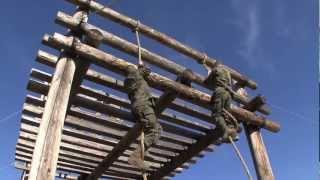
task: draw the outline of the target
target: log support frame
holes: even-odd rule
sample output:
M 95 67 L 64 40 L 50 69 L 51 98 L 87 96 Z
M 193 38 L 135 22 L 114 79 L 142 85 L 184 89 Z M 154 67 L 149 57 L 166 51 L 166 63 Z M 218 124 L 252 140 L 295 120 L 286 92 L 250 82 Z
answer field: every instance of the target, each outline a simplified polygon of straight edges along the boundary
M 37 138 L 34 152 L 32 158 L 29 179 L 30 180 L 54 179 L 56 172 L 59 152 L 63 127 L 65 118 L 73 97 L 76 94 L 77 90 L 81 83 L 83 78 L 89 67 L 89 61 L 79 61 L 77 55 L 70 51 L 63 51 L 57 63 L 55 72 L 52 79 L 51 86 L 48 95 L 48 99 L 46 103 Z M 101 40 L 101 35 L 94 33 L 88 34 L 84 40 L 85 43 L 97 48 Z M 81 22 L 86 22 L 88 19 L 88 9 L 79 7 L 73 17 L 77 19 Z M 79 41 L 82 37 L 82 32 L 72 30 L 67 34 L 75 39 L 73 40 Z
M 59 152 L 65 120 L 71 106 L 80 104 L 74 96 L 78 93 L 90 96 L 93 94 L 99 98 L 105 96 L 109 99 L 120 104 L 119 107 L 129 108 L 127 102 L 92 91 L 90 88 L 82 90 L 81 81 L 89 76 L 114 87 L 117 91 L 126 92 L 123 88 L 117 85 L 118 81 L 107 82 L 94 76 L 93 71 L 89 69 L 90 62 L 119 74 L 126 74 L 126 67 L 131 64 L 96 48 L 103 42 L 126 53 L 135 56 L 137 47 L 133 44 L 95 26 L 87 23 L 89 10 L 97 11 L 97 13 L 129 28 L 136 28 L 137 21 L 119 13 L 92 0 L 66 0 L 79 6 L 73 17 L 60 12 L 55 22 L 71 29 L 67 36 L 56 34 L 52 36 L 45 36 L 43 43 L 49 46 L 62 51 L 60 56 L 56 63 L 49 59 L 43 60 L 50 66 L 56 66 L 54 75 L 50 77 L 51 83 L 46 102 L 44 108 L 41 121 L 37 121 L 39 128 L 35 144 L 23 150 L 31 152 L 30 147 L 34 147 L 30 168 L 24 169 L 23 174 L 28 170 L 28 180 L 54 179 L 60 158 Z M 177 64 L 146 49 L 142 49 L 142 57 L 150 63 L 180 76 L 175 82 L 154 72 L 146 79 L 152 87 L 164 92 L 158 99 L 156 103 L 156 115 L 159 116 L 167 108 L 185 109 L 189 111 L 189 115 L 211 123 L 205 115 L 172 102 L 178 97 L 184 100 L 207 109 L 210 107 L 209 100 L 211 96 L 190 86 L 192 81 L 208 89 L 213 88 L 203 85 L 205 80 L 200 74 L 194 73 Z M 231 113 L 236 117 L 242 120 L 256 171 L 258 180 L 274 180 L 274 177 L 266 148 L 259 128 L 264 128 L 277 133 L 280 129 L 280 125 L 254 113 L 256 110 L 264 114 L 269 114 L 269 110 L 263 106 L 265 102 L 263 98 L 259 96 L 251 99 L 240 93 L 236 102 L 240 102 L 244 106 L 232 108 Z M 195 140 L 175 140 L 173 136 L 166 136 L 166 140 L 170 139 L 183 144 L 182 148 L 174 155 L 167 159 L 157 171 L 150 172 L 148 179 L 162 179 L 169 175 L 173 175 L 189 165 L 188 163 L 195 162 L 195 158 L 201 157 L 210 145 L 214 144 L 219 137 L 217 130 L 210 127 L 203 126 L 183 120 L 174 119 L 173 123 L 201 131 L 201 136 L 192 136 L 181 132 L 177 134 Z M 97 179 L 105 173 L 112 173 L 113 164 L 122 156 L 131 144 L 139 137 L 141 130 L 141 124 L 137 123 L 127 131 L 127 134 L 120 135 L 119 142 L 113 144 L 113 149 L 109 150 L 107 155 L 102 155 L 103 159 L 97 167 L 93 166 L 92 171 L 83 171 L 79 178 L 89 180 Z M 139 32 L 175 50 L 211 67 L 218 61 L 209 57 L 204 53 L 198 51 L 170 37 L 143 24 L 139 24 Z M 257 84 L 233 69 L 225 66 L 230 72 L 233 79 L 237 81 L 236 87 L 241 89 L 245 86 L 255 89 Z M 24 162 L 31 162 L 27 158 L 23 158 L 18 155 Z M 172 133 L 176 131 L 166 129 L 166 132 Z M 94 103 L 83 108 L 94 107 Z M 48 76 L 43 76 L 47 82 Z M 30 136 L 25 133 L 25 138 Z M 21 145 L 16 147 L 21 150 Z M 36 136 L 35 130 L 32 136 Z M 68 124 L 68 117 L 65 123 Z M 117 173 L 113 175 L 122 175 Z
M 275 178 L 272 169 L 267 150 L 265 145 L 263 139 L 262 135 L 260 131 L 260 128 L 256 126 L 251 124 L 243 123 L 244 130 L 246 135 L 251 154 L 253 161 L 256 173 L 257 179 L 260 180 L 274 180 Z M 260 96 L 256 96 L 256 97 L 252 99 L 248 105 L 243 107 L 243 108 L 253 112 L 257 110 L 258 107 L 264 105 L 265 101 L 264 97 Z

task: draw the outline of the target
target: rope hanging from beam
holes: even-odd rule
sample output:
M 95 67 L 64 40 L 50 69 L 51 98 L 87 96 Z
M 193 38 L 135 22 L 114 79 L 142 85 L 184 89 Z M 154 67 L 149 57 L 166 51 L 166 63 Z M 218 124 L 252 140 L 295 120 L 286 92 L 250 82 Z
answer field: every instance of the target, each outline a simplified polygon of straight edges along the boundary
M 247 164 L 242 155 L 239 149 L 233 140 L 231 136 L 228 137 L 228 138 L 232 145 L 236 153 L 236 154 L 240 160 L 248 177 L 249 180 L 253 180 L 253 179 Z M 223 112 L 227 114 L 226 115 L 230 117 L 235 126 L 236 129 L 238 129 L 237 124 L 238 120 L 229 112 L 225 109 L 223 109 Z M 209 76 L 212 70 L 209 66 L 207 66 L 205 62 L 207 57 L 206 53 L 205 55 L 204 53 L 204 57 L 202 61 L 199 61 L 199 63 L 203 65 L 205 67 L 208 72 L 208 76 Z M 216 64 L 217 67 L 218 64 Z M 217 63 L 219 62 L 215 62 Z
M 137 42 L 138 50 L 138 63 L 139 65 L 143 65 L 143 62 L 141 56 L 141 46 L 140 42 L 139 31 L 140 21 L 137 21 L 137 24 L 134 30 L 135 32 Z M 144 130 L 142 127 L 140 140 L 141 152 L 141 158 L 144 163 L 145 150 L 144 141 Z M 147 180 L 147 175 L 146 170 L 143 170 L 142 172 L 143 180 Z

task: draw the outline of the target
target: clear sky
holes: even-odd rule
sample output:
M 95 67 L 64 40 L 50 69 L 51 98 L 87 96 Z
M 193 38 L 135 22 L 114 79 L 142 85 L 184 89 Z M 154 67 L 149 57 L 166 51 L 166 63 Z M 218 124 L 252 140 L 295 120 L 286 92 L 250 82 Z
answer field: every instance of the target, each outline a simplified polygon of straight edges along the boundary
M 273 111 L 270 117 L 281 124 L 282 129 L 277 135 L 263 130 L 275 176 L 281 180 L 312 180 L 318 177 L 318 131 L 319 127 L 318 116 L 318 64 L 317 44 L 318 6 L 317 1 L 285 0 L 227 0 L 221 1 L 215 0 L 189 1 L 167 0 L 121 0 L 113 6 L 118 11 L 135 18 L 190 45 L 195 48 L 206 52 L 212 57 L 217 58 L 255 80 L 259 85 L 259 89 L 251 94 L 259 93 L 265 95 Z M 38 49 L 43 48 L 40 42 L 44 33 L 52 33 L 56 31 L 64 34 L 66 30 L 53 23 L 58 9 L 71 14 L 75 7 L 64 1 L 34 0 L 30 1 L 11 0 L 1 3 L 0 20 L 0 50 L 1 54 L 0 89 L 1 98 L 0 105 L 0 179 L 18 179 L 21 173 L 12 166 L 14 159 L 15 146 L 18 135 L 20 117 L 20 113 L 14 113 L 21 109 L 26 95 L 26 87 L 31 67 L 37 66 L 34 60 Z M 244 172 L 230 145 L 218 147 L 214 153 L 210 153 L 196 165 L 174 178 L 178 180 L 208 179 L 222 179 L 233 180 L 246 179 Z M 203 68 L 171 50 L 158 45 L 152 41 L 142 38 L 143 46 L 188 67 L 192 68 L 203 74 Z M 88 21 L 99 25 L 113 32 L 121 37 L 134 41 L 134 35 L 127 29 L 98 17 L 94 17 Z M 252 163 L 244 135 L 238 143 L 252 169 Z M 99 0 L 106 4 L 108 0 Z M 103 48 L 112 51 L 108 46 Z

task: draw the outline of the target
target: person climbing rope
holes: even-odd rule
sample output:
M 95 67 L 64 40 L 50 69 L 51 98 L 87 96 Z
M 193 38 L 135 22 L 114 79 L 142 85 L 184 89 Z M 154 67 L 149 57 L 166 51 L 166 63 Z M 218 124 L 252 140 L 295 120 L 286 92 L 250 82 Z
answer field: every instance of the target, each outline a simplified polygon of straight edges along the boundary
M 129 66 L 127 70 L 127 76 L 125 80 L 125 86 L 128 91 L 128 96 L 131 102 L 131 109 L 134 116 L 138 123 L 142 123 L 144 136 L 144 154 L 146 154 L 148 149 L 159 140 L 162 129 L 155 114 L 155 104 L 154 100 L 151 95 L 149 86 L 145 79 L 150 73 L 150 69 L 140 63 L 137 70 L 134 66 Z M 142 151 L 142 147 L 138 145 L 135 151 L 129 157 L 128 161 L 131 165 L 136 166 L 140 169 L 144 170 L 148 170 L 148 165 L 145 164 L 142 155 L 141 157 Z
M 231 88 L 231 77 L 229 71 L 222 66 L 218 63 L 216 63 L 215 67 L 213 67 L 212 71 L 209 76 L 208 81 L 212 85 L 214 89 L 213 94 L 211 99 L 212 111 L 212 117 L 216 126 L 221 132 L 221 137 L 220 139 L 221 143 L 230 143 L 230 136 L 234 141 L 238 140 L 238 134 L 241 130 L 238 122 L 229 112 L 231 106 L 231 102 L 233 95 Z

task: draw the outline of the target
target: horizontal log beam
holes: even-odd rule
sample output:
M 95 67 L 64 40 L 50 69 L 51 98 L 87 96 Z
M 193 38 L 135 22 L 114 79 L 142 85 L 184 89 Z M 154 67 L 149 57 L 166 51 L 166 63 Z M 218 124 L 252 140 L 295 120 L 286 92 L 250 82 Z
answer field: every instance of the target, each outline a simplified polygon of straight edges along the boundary
M 115 146 L 119 140 L 126 134 L 126 132 L 132 128 L 131 126 L 127 126 L 123 123 L 111 122 L 113 118 L 109 118 L 101 120 L 99 124 L 95 124 L 94 122 L 90 122 L 87 118 L 93 119 L 94 118 L 98 119 L 90 114 L 82 111 L 71 108 L 71 110 L 65 121 L 66 125 L 81 130 L 89 131 L 90 133 L 103 135 L 115 139 L 115 142 L 110 145 Z M 172 137 L 168 136 L 167 134 L 163 134 L 159 143 L 153 147 L 157 149 L 150 148 L 150 152 L 153 154 L 157 154 L 159 156 L 163 156 L 167 158 L 184 149 L 182 145 L 172 143 Z M 42 107 L 36 107 L 32 105 L 25 104 L 24 106 L 23 113 L 28 114 L 33 113 L 33 116 L 38 117 L 42 116 Z M 121 130 L 112 129 L 112 124 L 117 124 L 117 126 L 121 126 Z M 161 150 L 172 151 L 172 155 L 168 154 L 161 154 Z M 135 142 L 135 147 L 139 142 Z M 177 143 L 178 139 L 173 142 Z M 101 121 L 104 122 L 103 126 Z M 185 145 L 187 144 L 182 143 Z
M 135 121 L 132 117 L 130 112 L 116 108 L 99 101 L 97 101 L 91 97 L 85 96 L 81 95 L 77 95 L 74 99 L 73 105 L 86 108 L 89 109 L 102 113 L 119 118 L 135 123 Z M 169 132 L 167 133 L 172 134 L 172 136 L 168 138 L 166 138 L 167 140 L 175 143 L 180 142 L 187 142 L 187 140 L 182 141 L 182 140 L 173 136 L 174 135 L 185 137 L 190 139 L 188 143 L 187 144 L 193 143 L 192 139 L 198 139 L 201 135 L 201 134 L 184 129 L 161 121 L 162 122 L 160 122 L 163 127 L 164 131 Z M 27 88 L 32 91 L 44 95 L 46 95 L 49 88 L 49 85 L 46 83 L 42 83 L 38 81 L 34 80 L 31 79 L 28 84 Z M 114 103 L 117 99 L 113 99 Z M 120 103 L 124 103 L 123 101 Z M 186 143 L 181 143 L 184 144 Z
M 76 41 L 72 38 L 61 35 L 62 34 L 55 33 L 54 36 L 45 36 L 43 40 L 44 44 L 51 45 L 54 47 L 58 46 L 62 49 L 72 49 L 74 53 L 79 55 L 84 58 L 92 60 L 92 62 L 96 64 L 104 67 L 117 73 L 126 74 L 128 66 L 132 66 L 136 67 L 135 65 L 97 49 Z M 167 78 L 162 76 L 155 73 L 151 73 L 147 78 L 148 81 L 151 86 L 156 87 L 163 89 L 175 91 L 179 94 L 179 97 L 201 106 L 205 107 L 210 109 L 211 96 L 173 81 Z M 265 118 L 260 116 L 258 116 L 251 112 L 238 107 L 230 108 L 230 113 L 232 113 L 235 117 L 244 121 L 248 123 L 254 124 L 260 126 L 273 132 L 278 132 L 280 129 L 280 125 Z
M 85 79 L 108 87 L 118 91 L 120 91 L 124 93 L 127 93 L 127 91 L 122 80 L 114 79 L 114 78 L 98 72 L 91 69 L 89 69 L 86 74 Z M 188 106 L 183 103 L 177 102 L 175 101 L 170 104 L 169 103 L 169 108 L 176 111 L 199 119 L 207 122 L 212 123 L 211 116 L 209 113 L 205 113 L 200 111 L 195 108 L 188 107 Z M 40 50 L 37 57 L 37 61 L 43 64 L 47 65 L 51 67 L 54 67 L 56 62 L 57 57 L 49 53 Z M 191 123 L 185 123 L 190 126 L 189 128 L 197 130 L 204 132 L 211 128 L 200 123 L 193 122 Z M 183 122 L 178 119 L 182 119 L 180 116 L 179 118 L 174 115 L 168 115 L 167 117 L 165 116 L 160 118 L 167 119 L 169 120 L 167 121 L 176 121 L 176 120 L 181 123 L 183 123 L 186 121 L 192 122 L 183 118 Z M 157 99 L 158 97 L 154 95 L 152 96 Z M 192 124 L 196 124 L 197 125 L 192 125 Z
M 206 53 L 200 52 L 188 46 L 187 46 L 171 37 L 152 28 L 139 22 L 139 27 L 137 28 L 138 23 L 138 21 L 131 18 L 113 10 L 108 7 L 98 3 L 98 2 L 90 0 L 67 0 L 67 1 L 77 5 L 88 7 L 90 10 L 94 11 L 98 14 L 111 20 L 115 22 L 125 26 L 131 29 L 138 28 L 138 31 L 147 36 L 165 45 L 178 51 L 179 52 L 184 54 L 198 61 L 203 62 L 205 58 L 205 63 L 210 67 L 214 67 L 217 61 L 213 58 L 207 57 Z M 257 89 L 257 84 L 253 81 L 242 75 L 237 71 L 225 66 L 230 72 L 233 78 L 240 82 L 244 85 L 249 87 L 253 89 Z
M 62 12 L 58 12 L 56 20 L 57 23 L 67 27 L 71 29 L 78 30 L 81 28 L 81 31 L 88 33 L 93 29 L 95 29 L 102 33 L 103 38 L 103 42 L 108 44 L 117 49 L 125 52 L 129 54 L 134 56 L 138 56 L 138 46 L 119 37 L 111 33 L 110 33 L 88 23 L 83 23 L 74 18 L 73 17 Z M 179 75 L 183 74 L 186 68 L 175 63 L 171 60 L 165 58 L 149 51 L 147 49 L 141 48 L 141 55 L 142 59 L 150 63 L 158 66 L 172 73 Z M 212 90 L 215 89 L 206 82 L 206 78 L 199 74 L 191 71 L 185 78 L 196 83 Z M 235 101 L 244 105 L 248 105 L 249 99 L 244 96 L 238 94 L 233 97 Z M 265 106 L 260 106 L 262 107 L 258 109 L 261 113 L 268 114 L 270 113 L 269 109 Z

